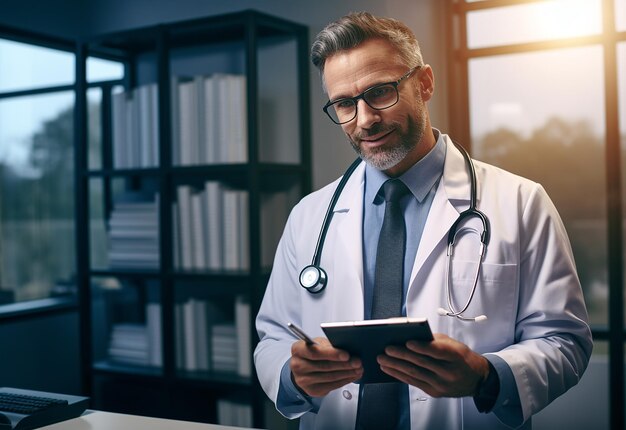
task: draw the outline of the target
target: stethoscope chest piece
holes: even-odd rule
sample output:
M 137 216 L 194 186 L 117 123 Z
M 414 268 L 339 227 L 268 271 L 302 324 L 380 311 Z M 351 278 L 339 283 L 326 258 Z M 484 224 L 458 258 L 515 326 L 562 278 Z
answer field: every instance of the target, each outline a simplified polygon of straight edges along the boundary
M 307 265 L 301 272 L 299 278 L 301 286 L 306 289 L 311 293 L 318 293 L 322 291 L 326 286 L 327 282 L 327 275 L 325 271 L 320 267 L 315 265 Z

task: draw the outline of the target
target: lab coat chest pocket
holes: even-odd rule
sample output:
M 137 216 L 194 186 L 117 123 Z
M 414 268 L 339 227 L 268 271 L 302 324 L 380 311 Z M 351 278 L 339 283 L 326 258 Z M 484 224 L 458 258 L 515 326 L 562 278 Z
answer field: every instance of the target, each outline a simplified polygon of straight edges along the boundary
M 454 318 L 451 335 L 458 340 L 465 343 L 477 352 L 482 353 L 496 351 L 514 342 L 518 292 L 518 266 L 514 264 L 498 264 L 482 262 L 479 279 L 472 299 L 467 309 L 462 315 L 467 318 L 472 318 L 483 315 L 488 318 L 484 321 L 465 321 Z M 450 285 L 453 303 L 456 310 L 462 309 L 471 295 L 478 263 L 474 261 L 454 261 L 451 270 L 451 281 Z

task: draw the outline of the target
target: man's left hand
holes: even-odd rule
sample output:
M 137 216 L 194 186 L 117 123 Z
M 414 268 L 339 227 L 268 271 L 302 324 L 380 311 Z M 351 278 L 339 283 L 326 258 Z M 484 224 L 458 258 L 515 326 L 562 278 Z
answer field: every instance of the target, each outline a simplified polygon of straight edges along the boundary
M 456 397 L 473 396 L 476 392 L 480 383 L 486 378 L 489 372 L 489 367 L 487 359 L 471 350 L 468 346 L 443 334 L 435 333 L 433 341 L 429 342 L 408 341 L 406 347 L 396 346 L 390 346 L 385 349 L 385 354 L 378 356 L 378 361 L 383 371 L 401 381 L 419 388 L 432 397 Z

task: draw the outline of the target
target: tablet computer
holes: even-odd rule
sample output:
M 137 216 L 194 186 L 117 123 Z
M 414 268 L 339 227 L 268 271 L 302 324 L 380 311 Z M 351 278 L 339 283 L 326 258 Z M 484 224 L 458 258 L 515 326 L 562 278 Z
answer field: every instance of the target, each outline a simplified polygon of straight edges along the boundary
M 364 369 L 363 377 L 357 382 L 362 384 L 371 383 L 397 382 L 397 380 L 383 372 L 376 360 L 377 356 L 384 353 L 385 346 L 394 345 L 404 345 L 408 340 L 429 341 L 434 339 L 427 320 L 423 318 L 391 318 L 389 319 L 381 319 L 358 321 L 321 323 L 321 327 L 329 340 L 334 347 L 344 350 L 361 359 Z

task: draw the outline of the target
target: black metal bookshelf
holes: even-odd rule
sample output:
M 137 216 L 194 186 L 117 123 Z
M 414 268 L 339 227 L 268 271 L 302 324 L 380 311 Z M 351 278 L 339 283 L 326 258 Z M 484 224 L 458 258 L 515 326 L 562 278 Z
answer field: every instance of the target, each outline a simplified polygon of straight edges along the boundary
M 308 29 L 302 25 L 254 11 L 243 12 L 135 29 L 96 37 L 77 44 L 75 118 L 77 223 L 78 277 L 80 288 L 81 338 L 83 355 L 81 359 L 84 391 L 93 397 L 92 408 L 178 419 L 217 422 L 217 401 L 223 396 L 241 396 L 252 406 L 253 426 L 265 427 L 264 398 L 252 367 L 251 377 L 219 371 L 192 371 L 182 368 L 177 358 L 176 304 L 184 297 L 206 297 L 221 304 L 234 300 L 236 295 L 246 296 L 250 306 L 251 351 L 256 343 L 254 322 L 269 275 L 262 219 L 269 216 L 275 223 L 285 219 L 290 207 L 311 190 L 311 164 L 308 59 Z M 186 66 L 192 74 L 237 73 L 245 75 L 247 138 L 247 158 L 244 162 L 183 165 L 175 163 L 173 146 L 171 82 Z M 248 213 L 249 267 L 242 270 L 184 270 L 175 265 L 173 204 L 176 200 L 176 187 L 183 185 L 195 186 L 207 181 L 215 181 L 248 193 Z M 102 246 L 94 236 L 92 224 L 106 222 L 111 213 L 116 191 L 120 189 L 148 190 L 158 195 L 159 266 L 151 269 L 94 267 L 94 247 Z M 158 86 L 158 166 L 115 168 L 111 105 L 113 90 L 117 84 L 129 91 L 147 82 Z M 131 289 L 128 307 L 137 309 L 150 297 L 155 297 L 160 307 L 162 364 L 157 367 L 114 362 L 102 353 L 108 332 L 100 320 L 110 318 L 108 296 L 123 296 L 126 288 Z M 119 61 L 125 65 L 125 78 L 117 83 L 100 85 L 101 165 L 94 169 L 89 162 L 89 105 L 87 97 L 86 59 L 93 56 Z M 296 124 L 281 122 L 280 111 L 275 122 L 269 121 L 265 107 L 286 105 L 296 116 Z M 264 144 L 279 144 L 277 154 L 296 153 L 290 160 L 276 160 L 264 153 Z M 104 292 L 93 288 L 96 281 L 112 278 L 124 286 Z M 286 207 L 263 206 L 267 196 L 285 194 Z M 285 95 L 272 89 L 282 81 L 281 73 L 295 84 Z M 285 64 L 272 64 L 271 57 L 281 50 L 287 51 Z M 289 139 L 273 134 L 272 130 L 291 126 Z M 98 201 L 102 219 L 94 220 L 93 198 Z M 185 55 L 190 53 L 193 61 L 187 62 Z M 135 400 L 129 401 L 130 392 Z

